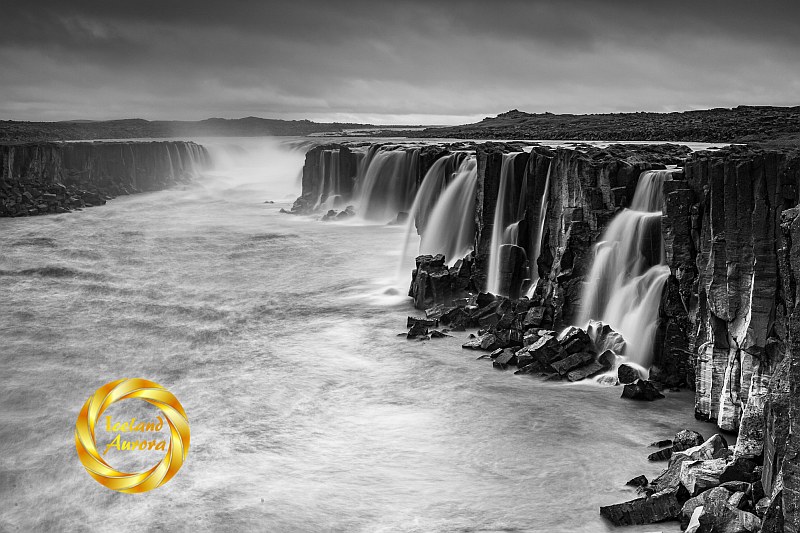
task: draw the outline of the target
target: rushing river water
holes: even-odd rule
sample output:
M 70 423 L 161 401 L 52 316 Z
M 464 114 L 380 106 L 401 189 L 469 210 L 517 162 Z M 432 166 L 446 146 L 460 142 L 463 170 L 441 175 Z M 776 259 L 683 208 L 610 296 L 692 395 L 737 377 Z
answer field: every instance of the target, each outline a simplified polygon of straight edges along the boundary
M 0 219 L 0 364 L 3 376 L 0 409 L 0 531 L 66 530 L 323 531 L 492 531 L 590 532 L 615 530 L 599 517 L 598 506 L 636 497 L 623 483 L 642 472 L 652 479 L 662 465 L 647 462 L 648 444 L 689 426 L 709 437 L 713 427 L 694 422 L 690 393 L 667 393 L 667 399 L 645 404 L 620 399 L 620 388 L 543 383 L 537 379 L 498 371 L 460 346 L 466 336 L 421 342 L 398 337 L 413 310 L 407 298 L 389 293 L 404 236 L 402 227 L 327 223 L 278 213 L 296 193 L 302 152 L 280 152 L 264 143 L 258 157 L 228 155 L 227 168 L 211 173 L 187 188 L 125 197 L 79 213 L 21 219 Z M 173 481 L 153 491 L 136 495 L 116 493 L 92 481 L 77 459 L 72 435 L 80 405 L 102 384 L 123 377 L 143 377 L 160 383 L 175 393 L 187 411 L 193 433 L 188 459 Z M 678 531 L 677 523 L 616 530 L 620 531 Z

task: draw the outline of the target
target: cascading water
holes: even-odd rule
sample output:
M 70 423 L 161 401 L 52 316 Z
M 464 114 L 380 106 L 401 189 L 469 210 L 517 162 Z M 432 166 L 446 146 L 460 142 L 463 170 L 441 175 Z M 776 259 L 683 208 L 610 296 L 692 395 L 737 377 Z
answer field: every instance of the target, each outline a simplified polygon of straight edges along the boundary
M 317 201 L 314 208 L 336 208 L 340 207 L 342 197 L 338 194 L 341 190 L 340 173 L 340 152 L 337 148 L 332 150 L 321 150 L 319 153 L 319 163 L 320 173 L 322 180 Z
M 584 289 L 583 306 L 578 324 L 584 326 L 592 319 L 599 319 L 623 335 L 626 341 L 626 359 L 645 368 L 650 368 L 652 352 L 652 345 L 661 293 L 670 271 L 665 264 L 663 243 L 661 237 L 661 212 L 663 201 L 663 181 L 672 175 L 670 170 L 660 170 L 641 173 L 631 206 L 620 213 L 612 220 L 596 247 L 596 255 Z
M 433 254 L 440 253 L 444 254 L 450 265 L 454 263 L 473 249 L 475 234 L 474 208 L 477 183 L 477 164 L 474 155 L 463 160 L 455 174 L 454 178 L 442 194 L 431 213 L 421 237 L 420 254 Z
M 500 247 L 505 244 L 517 244 L 518 232 L 518 225 L 524 213 L 524 205 L 526 184 L 523 180 L 522 191 L 514 191 L 514 160 L 521 152 L 503 154 L 501 166 L 500 181 L 493 225 L 487 286 L 488 293 L 500 294 Z M 513 205 L 516 199 L 517 204 Z
M 542 240 L 544 237 L 544 229 L 546 221 L 546 216 L 549 205 L 549 194 L 550 180 L 553 164 L 551 159 L 547 172 L 538 215 L 535 235 L 532 244 L 532 248 L 530 258 L 530 278 L 531 280 L 527 295 L 529 298 L 533 297 L 539 279 L 537 262 L 541 251 Z
M 393 150 L 377 150 L 372 156 L 365 159 L 363 180 L 361 182 L 359 207 L 361 217 L 366 220 L 380 222 L 386 222 L 392 220 L 401 211 L 407 212 L 414 199 L 417 183 L 419 149 L 409 150 L 395 149 Z

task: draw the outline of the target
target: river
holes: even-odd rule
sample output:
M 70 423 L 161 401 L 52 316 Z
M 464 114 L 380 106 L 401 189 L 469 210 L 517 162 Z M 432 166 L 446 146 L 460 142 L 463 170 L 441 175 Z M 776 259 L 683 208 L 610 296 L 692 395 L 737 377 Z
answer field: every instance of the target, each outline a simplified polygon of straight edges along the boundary
M 401 227 L 326 222 L 278 213 L 297 195 L 302 153 L 283 150 L 271 141 L 244 139 L 213 151 L 222 166 L 186 187 L 119 198 L 79 213 L 0 220 L 0 363 L 3 376 L 0 403 L 0 530 L 175 531 L 534 531 L 539 532 L 678 531 L 678 523 L 614 529 L 600 517 L 598 507 L 636 497 L 624 482 L 642 472 L 652 479 L 663 465 L 646 461 L 648 445 L 688 426 L 710 437 L 714 427 L 694 421 L 691 392 L 669 393 L 663 401 L 640 403 L 619 399 L 621 389 L 551 383 L 496 370 L 460 346 L 467 334 L 421 342 L 404 340 L 405 317 L 414 311 L 394 276 L 404 235 Z M 137 496 L 113 492 L 92 481 L 77 459 L 73 437 L 78 410 L 99 385 L 124 377 L 143 377 L 164 385 L 180 399 L 190 419 L 192 438 L 187 462 L 170 483 Z

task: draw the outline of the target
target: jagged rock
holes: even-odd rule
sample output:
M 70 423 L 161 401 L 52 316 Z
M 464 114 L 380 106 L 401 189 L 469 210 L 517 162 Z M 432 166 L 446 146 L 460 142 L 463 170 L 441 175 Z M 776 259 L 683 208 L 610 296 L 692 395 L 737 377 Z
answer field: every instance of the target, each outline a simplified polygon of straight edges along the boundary
M 745 492 L 734 492 L 727 501 L 729 505 L 736 508 L 740 510 L 745 510 L 748 504 Z
M 621 384 L 627 385 L 635 382 L 641 378 L 641 377 L 637 369 L 627 364 L 624 363 L 618 366 L 617 373 L 618 379 Z
M 703 444 L 705 440 L 700 434 L 695 431 L 689 430 L 682 430 L 677 433 L 673 439 L 673 451 L 678 452 Z
M 668 447 L 655 452 L 648 455 L 648 461 L 664 461 L 669 460 L 673 452 L 671 447 Z
M 692 496 L 719 485 L 720 483 L 719 477 L 727 464 L 724 459 L 712 459 L 710 460 L 690 460 L 685 462 L 681 465 L 680 482 Z
M 755 533 L 761 530 L 761 520 L 753 514 L 745 511 L 740 510 L 728 503 L 727 498 L 716 498 L 708 497 L 698 518 L 699 523 L 702 530 L 712 532 L 718 531 L 725 533 Z
M 468 349 L 483 350 L 495 350 L 497 341 L 496 337 L 492 334 L 487 333 L 478 337 L 471 339 L 462 345 L 462 348 Z
M 649 524 L 677 518 L 682 510 L 675 494 L 671 492 L 660 492 L 647 497 L 635 499 L 624 503 L 601 507 L 600 514 L 616 526 Z
M 692 518 L 695 513 L 696 509 L 703 507 L 708 499 L 727 501 L 731 493 L 723 488 L 717 487 L 701 493 L 687 500 L 682 506 L 680 520 L 682 528 L 687 528 Z
M 644 475 L 640 475 L 626 482 L 626 486 L 646 487 L 649 483 L 647 478 Z
M 587 352 L 581 352 L 577 353 L 574 353 L 562 359 L 551 364 L 552 368 L 562 376 L 566 375 L 570 371 L 588 364 L 594 362 L 594 354 Z M 602 369 L 601 366 L 598 371 Z
M 534 327 L 538 327 L 542 325 L 544 319 L 545 307 L 531 307 L 527 312 L 523 321 L 523 327 L 527 328 Z
M 737 458 L 731 463 L 727 465 L 720 476 L 720 482 L 723 483 L 733 481 L 741 481 L 751 483 L 757 480 L 758 476 L 753 474 L 756 466 L 756 465 L 752 460 L 742 457 Z
M 431 330 L 430 329 L 429 334 L 431 338 L 439 338 L 452 337 L 452 335 L 450 335 L 442 331 L 436 330 Z
M 593 361 L 589 364 L 571 371 L 567 373 L 567 377 L 568 381 L 573 382 L 582 380 L 593 376 L 605 370 L 604 366 L 598 362 Z
M 600 364 L 604 370 L 608 370 L 613 369 L 616 364 L 617 356 L 612 350 L 606 350 L 598 356 L 597 361 Z
M 413 339 L 418 337 L 423 336 L 428 334 L 428 328 L 423 324 L 418 323 L 414 323 L 407 334 L 407 339 Z
M 412 326 L 420 325 L 426 327 L 438 327 L 438 320 L 434 319 L 424 319 L 412 317 L 408 316 L 407 319 L 407 327 L 411 328 Z
M 765 512 L 762 524 L 761 533 L 785 533 L 785 523 L 783 499 L 783 491 L 779 490 L 771 500 Z
M 669 439 L 665 439 L 667 440 L 655 441 L 648 446 L 653 447 L 661 448 L 668 447 L 672 447 L 673 441 Z
M 495 358 L 494 357 L 493 366 L 494 368 L 504 370 L 510 365 L 516 365 L 517 363 L 514 349 L 507 348 L 502 350 L 502 353 Z
M 592 341 L 585 331 L 575 326 L 570 326 L 562 335 L 559 341 L 559 343 L 568 354 L 572 354 L 584 351 L 588 351 L 592 345 Z
M 635 382 L 624 386 L 623 392 L 621 397 L 636 400 L 653 401 L 664 397 L 651 381 L 643 380 L 638 380 Z
M 719 458 L 717 456 L 720 451 L 727 449 L 727 443 L 721 435 L 716 434 L 697 446 L 680 451 L 683 454 L 694 460 L 707 460 Z

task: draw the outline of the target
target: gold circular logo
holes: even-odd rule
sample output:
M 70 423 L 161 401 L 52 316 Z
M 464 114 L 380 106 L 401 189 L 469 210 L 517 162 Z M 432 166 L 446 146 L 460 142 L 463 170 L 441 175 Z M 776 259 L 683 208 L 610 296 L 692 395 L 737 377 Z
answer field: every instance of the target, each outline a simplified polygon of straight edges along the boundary
M 187 456 L 190 439 L 189 423 L 183 407 L 174 395 L 159 384 L 145 379 L 134 378 L 114 381 L 99 388 L 84 404 L 77 419 L 75 435 L 76 448 L 81 462 L 86 470 L 97 482 L 110 489 L 126 493 L 141 493 L 157 488 L 170 480 L 181 467 Z M 115 402 L 129 398 L 141 399 L 158 408 L 163 414 L 169 426 L 170 436 L 169 444 L 161 461 L 150 469 L 131 473 L 118 471 L 110 466 L 99 454 L 95 440 L 95 426 L 105 410 Z

